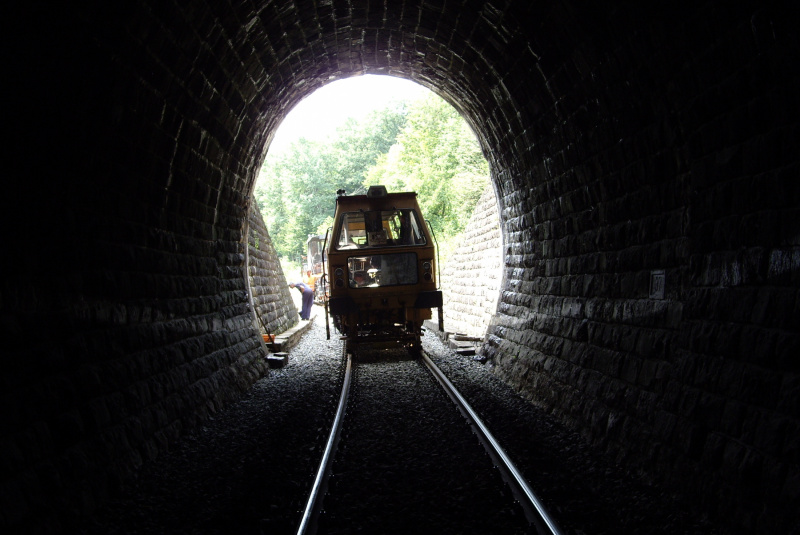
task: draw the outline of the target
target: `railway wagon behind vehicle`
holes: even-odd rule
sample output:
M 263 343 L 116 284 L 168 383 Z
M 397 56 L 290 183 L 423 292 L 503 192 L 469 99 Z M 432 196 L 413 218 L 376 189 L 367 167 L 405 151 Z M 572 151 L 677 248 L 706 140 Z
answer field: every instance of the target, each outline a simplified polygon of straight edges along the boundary
M 387 193 L 384 186 L 371 186 L 366 195 L 347 196 L 340 193 L 337 199 L 334 223 L 327 245 L 327 267 L 330 297 L 328 303 L 328 309 L 336 327 L 350 343 L 389 341 L 403 342 L 418 352 L 423 321 L 432 318 L 431 308 L 437 307 L 441 319 L 442 293 L 437 287 L 436 248 L 429 229 L 421 215 L 415 192 Z
M 318 304 L 324 304 L 325 299 L 327 299 L 327 280 L 323 266 L 323 256 L 325 237 L 323 236 L 309 234 L 306 244 L 306 250 L 307 254 L 305 263 L 301 267 L 301 272 L 304 282 L 310 284 L 314 290 L 314 302 Z

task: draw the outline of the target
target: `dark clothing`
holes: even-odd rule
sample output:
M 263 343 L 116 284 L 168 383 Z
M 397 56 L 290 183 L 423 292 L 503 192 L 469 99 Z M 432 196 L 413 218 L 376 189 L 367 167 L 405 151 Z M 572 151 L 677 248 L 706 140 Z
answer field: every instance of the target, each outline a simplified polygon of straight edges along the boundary
M 310 286 L 302 282 L 294 283 L 294 287 L 300 291 L 302 295 L 302 308 L 300 314 L 300 318 L 303 320 L 309 320 L 310 318 L 311 308 L 313 304 L 314 292 Z

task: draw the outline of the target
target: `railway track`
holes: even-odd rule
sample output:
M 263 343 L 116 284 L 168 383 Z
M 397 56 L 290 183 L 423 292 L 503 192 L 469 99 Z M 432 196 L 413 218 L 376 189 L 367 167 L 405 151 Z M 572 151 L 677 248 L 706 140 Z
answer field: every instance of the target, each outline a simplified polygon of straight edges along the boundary
M 297 533 L 405 533 L 416 530 L 456 533 L 473 532 L 559 534 L 558 528 L 501 447 L 465 400 L 429 358 L 413 359 L 401 352 L 385 352 L 373 362 L 360 358 L 356 363 L 345 350 L 345 375 L 335 419 Z
M 187 533 L 213 535 L 235 533 L 296 534 L 336 409 L 343 375 L 341 340 L 325 342 L 324 325 L 317 324 L 293 351 L 291 364 L 259 382 L 239 401 L 207 421 L 168 452 L 143 466 L 135 481 L 92 517 L 65 532 L 104 535 L 112 533 Z M 421 362 L 396 361 L 357 364 L 339 450 L 333 458 L 330 483 L 323 492 L 320 533 L 536 533 L 493 466 L 493 460 L 479 449 L 478 440 Z M 422 340 L 427 354 L 470 401 L 526 474 L 535 479 L 536 489 L 556 517 L 562 533 L 675 533 L 702 535 L 730 533 L 710 521 L 693 516 L 691 504 L 674 498 L 668 489 L 652 486 L 626 474 L 593 453 L 581 439 L 520 397 L 482 366 L 453 354 L 433 335 Z M 400 529 L 402 520 L 419 529 Z M 399 527 L 384 530 L 381 520 Z

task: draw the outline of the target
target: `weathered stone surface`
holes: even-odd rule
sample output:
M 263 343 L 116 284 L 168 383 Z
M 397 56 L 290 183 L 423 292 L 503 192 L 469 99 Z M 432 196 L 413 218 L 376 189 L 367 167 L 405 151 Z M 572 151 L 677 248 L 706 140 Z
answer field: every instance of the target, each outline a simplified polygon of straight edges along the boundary
M 3 194 L 4 251 L 0 291 L 2 472 L 0 531 L 55 532 L 94 507 L 138 467 L 222 407 L 267 370 L 249 296 L 250 288 L 272 284 L 246 264 L 251 190 L 269 142 L 289 109 L 330 80 L 367 72 L 405 76 L 432 88 L 453 103 L 473 127 L 491 167 L 501 225 L 503 268 L 496 309 L 482 349 L 499 375 L 643 478 L 690 493 L 699 509 L 753 534 L 795 532 L 798 494 L 798 355 L 800 351 L 800 185 L 797 38 L 788 5 L 700 1 L 678 8 L 670 4 L 489 1 L 420 2 L 262 0 L 218 2 L 138 0 L 99 6 L 12 3 L 4 18 L 15 25 L 6 96 L 7 163 Z M 652 271 L 664 272 L 664 298 L 649 297 Z M 268 322 L 281 322 L 278 304 L 259 293 Z
M 446 331 L 463 333 L 476 337 L 483 338 L 496 309 L 502 278 L 502 238 L 497 209 L 497 201 L 491 186 L 485 190 L 463 232 L 456 240 L 459 245 L 449 261 L 441 266 L 441 285 L 443 293 L 444 326 Z
M 251 300 L 256 316 L 256 326 L 262 334 L 274 335 L 279 334 L 296 325 L 299 321 L 295 305 L 292 299 L 289 287 L 262 216 L 255 204 L 250 207 L 248 219 L 248 269 Z

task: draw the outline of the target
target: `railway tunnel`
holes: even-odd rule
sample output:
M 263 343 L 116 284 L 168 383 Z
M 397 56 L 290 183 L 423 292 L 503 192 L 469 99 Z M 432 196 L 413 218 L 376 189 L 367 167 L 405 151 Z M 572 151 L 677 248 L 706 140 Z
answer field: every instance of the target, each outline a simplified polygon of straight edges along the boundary
M 295 103 L 331 80 L 367 73 L 404 76 L 436 92 L 458 109 L 476 133 L 488 161 L 498 199 L 504 247 L 504 276 L 498 307 L 483 348 L 498 375 L 621 464 L 657 483 L 690 491 L 700 509 L 748 532 L 775 533 L 797 527 L 789 512 L 800 499 L 800 378 L 797 361 L 800 352 L 800 165 L 798 161 L 798 43 L 792 14 L 784 3 L 699 1 L 685 6 L 608 2 L 298 0 L 142 1 L 10 8 L 5 19 L 8 152 L 3 215 L 5 235 L 0 313 L 3 337 L 2 526 L 54 532 L 64 519 L 92 512 L 127 477 L 258 379 L 263 351 L 247 293 L 245 252 L 249 196 L 275 130 Z

